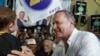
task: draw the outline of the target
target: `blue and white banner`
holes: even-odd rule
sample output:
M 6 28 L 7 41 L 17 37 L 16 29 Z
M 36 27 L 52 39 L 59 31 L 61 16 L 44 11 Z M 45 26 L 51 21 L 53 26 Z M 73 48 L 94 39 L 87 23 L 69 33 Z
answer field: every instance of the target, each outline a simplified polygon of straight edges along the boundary
M 16 0 L 16 14 L 18 19 L 19 17 L 20 10 L 21 11 L 25 11 L 25 10 L 22 6 L 20 2 L 20 0 Z M 23 18 L 26 18 L 26 11 L 25 13 L 25 17 Z
M 62 9 L 69 11 L 70 11 L 71 0 L 59 0 L 61 3 Z
M 34 23 L 47 17 L 48 16 L 52 15 L 53 14 L 57 11 L 62 9 L 61 4 L 59 1 L 60 0 L 19 0 L 21 4 L 24 8 L 29 17 L 32 22 L 33 23 Z

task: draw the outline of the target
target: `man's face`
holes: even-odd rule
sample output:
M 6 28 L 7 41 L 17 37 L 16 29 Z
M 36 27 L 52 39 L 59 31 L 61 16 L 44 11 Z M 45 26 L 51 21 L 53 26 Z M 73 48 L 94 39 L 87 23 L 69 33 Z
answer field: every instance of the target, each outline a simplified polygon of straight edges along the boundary
M 25 15 L 24 11 L 23 13 L 22 11 L 19 15 L 20 18 L 23 19 Z
M 46 52 L 50 52 L 52 49 L 52 45 L 49 43 L 44 43 L 44 51 Z
M 54 17 L 53 27 L 55 35 L 57 36 L 55 37 L 59 37 L 63 39 L 64 39 L 68 38 L 70 30 L 70 22 L 71 21 L 67 20 L 67 18 L 63 12 L 58 12 L 60 13 L 57 13 Z

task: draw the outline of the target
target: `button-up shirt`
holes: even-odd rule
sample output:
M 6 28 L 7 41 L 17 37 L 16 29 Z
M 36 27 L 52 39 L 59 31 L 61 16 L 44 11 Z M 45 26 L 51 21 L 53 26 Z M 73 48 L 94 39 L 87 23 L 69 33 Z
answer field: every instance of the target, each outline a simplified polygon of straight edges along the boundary
M 74 30 L 69 38 L 67 42 L 69 46 L 69 47 L 65 56 L 100 56 L 100 44 L 98 39 L 93 33 L 84 31 L 80 31 L 76 29 L 74 29 Z

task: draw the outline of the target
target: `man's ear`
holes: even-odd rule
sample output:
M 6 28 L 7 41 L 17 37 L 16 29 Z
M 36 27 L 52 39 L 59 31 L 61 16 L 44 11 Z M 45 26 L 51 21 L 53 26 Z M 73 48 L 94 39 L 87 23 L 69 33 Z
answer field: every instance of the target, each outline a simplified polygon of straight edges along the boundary
M 13 23 L 10 23 L 8 26 L 10 31 L 14 30 L 12 29 L 13 27 Z
M 74 22 L 71 18 L 70 20 L 70 25 L 71 27 L 74 26 Z

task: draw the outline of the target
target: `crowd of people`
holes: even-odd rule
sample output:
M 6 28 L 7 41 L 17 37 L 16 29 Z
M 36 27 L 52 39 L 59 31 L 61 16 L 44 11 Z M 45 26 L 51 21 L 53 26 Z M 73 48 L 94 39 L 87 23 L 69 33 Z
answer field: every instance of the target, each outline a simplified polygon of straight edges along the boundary
M 22 19 L 22 20 L 18 19 L 16 19 L 16 15 L 15 12 L 8 8 L 4 7 L 0 7 L 0 56 L 100 56 L 100 44 L 98 39 L 93 33 L 84 31 L 77 30 L 75 27 L 75 20 L 72 14 L 69 12 L 65 10 L 62 10 L 58 11 L 54 14 L 53 21 L 53 26 L 52 24 L 53 29 L 53 33 L 51 34 L 48 29 L 48 26 L 43 28 L 42 29 L 38 31 L 38 30 L 34 28 L 33 29 L 29 29 L 28 30 L 27 25 L 29 26 L 29 23 L 24 23 L 22 22 L 27 22 L 30 20 L 26 21 L 22 21 L 23 19 L 24 15 L 24 13 L 22 10 L 19 15 L 23 15 L 19 17 Z M 15 35 L 14 37 L 11 33 L 15 31 L 17 31 L 16 37 Z M 18 24 L 18 28 L 17 30 L 17 26 Z

